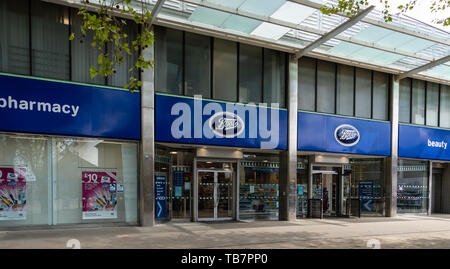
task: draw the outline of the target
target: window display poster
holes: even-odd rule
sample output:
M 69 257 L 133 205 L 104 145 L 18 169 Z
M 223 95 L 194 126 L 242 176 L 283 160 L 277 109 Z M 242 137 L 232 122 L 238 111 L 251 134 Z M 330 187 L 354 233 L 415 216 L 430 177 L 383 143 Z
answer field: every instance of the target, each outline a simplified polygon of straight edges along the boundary
M 373 190 L 374 182 L 371 180 L 366 180 L 364 181 L 360 181 L 358 185 L 359 195 L 359 196 L 361 203 L 361 212 L 371 212 L 374 210 L 373 205 Z
M 83 203 L 82 210 L 82 219 L 106 219 L 117 218 L 117 176 L 116 172 L 102 172 L 82 171 L 82 199 Z
M 25 220 L 26 218 L 26 168 L 8 168 L 0 167 L 0 220 Z
M 164 176 L 156 176 L 155 179 L 155 203 L 155 211 L 156 217 L 157 219 L 166 218 L 166 209 L 167 211 L 166 204 L 166 177 Z

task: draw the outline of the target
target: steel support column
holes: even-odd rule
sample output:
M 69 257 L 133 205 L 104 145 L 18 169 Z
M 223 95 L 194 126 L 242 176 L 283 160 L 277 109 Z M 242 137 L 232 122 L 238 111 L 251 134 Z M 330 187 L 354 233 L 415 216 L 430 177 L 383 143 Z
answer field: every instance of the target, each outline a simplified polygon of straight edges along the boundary
M 155 135 L 154 116 L 155 101 L 154 98 L 154 69 L 148 69 L 141 73 L 142 86 L 141 89 L 141 132 L 140 155 L 140 194 L 139 201 L 140 224 L 143 226 L 153 226 L 155 222 L 154 213 L 154 170 L 155 150 L 154 133 Z M 154 57 L 154 47 L 152 46 L 142 51 L 144 58 L 153 61 Z
M 298 106 L 298 61 L 294 54 L 289 55 L 288 74 L 288 89 L 287 93 L 288 121 L 288 150 L 280 153 L 280 193 L 279 220 L 291 221 L 296 219 L 297 191 L 297 128 Z
M 391 131 L 391 156 L 388 158 L 387 167 L 388 172 L 386 184 L 386 217 L 395 217 L 397 214 L 397 199 L 398 165 L 398 135 L 399 113 L 399 81 L 398 76 L 392 75 L 391 80 L 390 107 Z

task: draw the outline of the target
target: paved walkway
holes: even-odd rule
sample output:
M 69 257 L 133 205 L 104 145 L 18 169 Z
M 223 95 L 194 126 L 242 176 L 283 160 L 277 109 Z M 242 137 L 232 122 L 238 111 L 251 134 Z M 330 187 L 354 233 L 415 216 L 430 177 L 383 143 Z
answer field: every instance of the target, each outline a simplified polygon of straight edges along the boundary
M 365 248 L 369 245 L 384 248 L 450 248 L 450 215 L 434 215 L 430 216 L 401 216 L 394 218 L 328 219 L 306 219 L 290 222 L 271 221 L 207 223 L 179 223 L 175 222 L 157 225 L 153 227 L 115 227 L 93 228 L 62 228 L 43 230 L 9 231 L 0 231 L 0 248 L 65 248 L 69 239 L 77 239 L 81 244 L 81 248 L 180 248 L 184 249 L 199 248 Z

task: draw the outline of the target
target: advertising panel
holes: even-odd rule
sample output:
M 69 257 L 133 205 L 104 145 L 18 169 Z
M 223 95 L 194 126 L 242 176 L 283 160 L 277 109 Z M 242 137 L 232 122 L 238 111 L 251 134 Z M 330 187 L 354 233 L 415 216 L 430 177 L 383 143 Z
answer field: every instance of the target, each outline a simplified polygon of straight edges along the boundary
M 108 219 L 117 218 L 117 176 L 116 172 L 112 172 L 82 171 L 82 199 L 83 203 L 82 210 L 82 219 Z
M 12 168 L 0 167 L 0 220 L 26 220 L 26 204 L 27 200 L 26 183 L 26 168 Z

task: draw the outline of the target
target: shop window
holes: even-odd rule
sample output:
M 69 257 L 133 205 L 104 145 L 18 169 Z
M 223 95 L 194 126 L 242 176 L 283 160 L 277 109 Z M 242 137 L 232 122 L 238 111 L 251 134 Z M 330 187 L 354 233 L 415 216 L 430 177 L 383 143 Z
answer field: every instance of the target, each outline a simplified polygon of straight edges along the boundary
M 240 178 L 239 183 L 240 203 L 239 215 L 240 213 L 240 219 L 278 219 L 279 201 L 278 203 L 279 191 L 279 157 L 275 156 L 250 154 L 244 154 L 244 160 L 240 162 Z
M 397 198 L 397 207 L 398 213 L 427 213 L 428 207 L 428 163 L 424 161 L 406 160 L 399 159 L 398 168 L 398 175 Z
M 209 37 L 187 32 L 186 31 L 185 36 L 185 94 L 188 96 L 200 95 L 204 98 L 211 98 L 211 92 L 210 90 L 211 86 L 210 82 L 211 72 L 211 38 Z
M 450 86 L 446 85 L 441 85 L 440 106 L 440 127 L 449 128 L 450 128 Z
M 389 74 L 374 71 L 373 74 L 373 115 L 372 115 L 374 119 L 383 120 L 389 120 L 389 114 L 388 110 L 389 106 Z
M 135 143 L 120 143 L 91 139 L 57 138 L 55 142 L 56 162 L 56 180 L 54 204 L 54 218 L 57 224 L 90 223 L 115 223 L 120 222 L 137 223 L 138 218 L 137 201 L 138 179 L 137 168 L 137 147 Z
M 400 80 L 399 91 L 399 122 L 408 123 L 410 123 L 410 116 L 411 94 L 411 80 L 410 78 L 407 78 Z
M 336 100 L 337 110 L 337 114 L 351 116 L 353 116 L 354 86 L 354 68 L 350 66 L 339 64 L 337 67 L 337 93 Z
M 183 32 L 178 30 L 155 26 L 155 70 L 155 91 L 160 92 L 175 94 L 183 94 Z
M 425 82 L 420 80 L 415 80 L 415 78 L 412 82 L 412 102 L 411 109 L 412 123 L 417 124 L 425 124 Z
M 298 106 L 300 110 L 315 111 L 315 99 L 316 63 L 316 59 L 305 57 L 299 58 L 299 65 L 298 72 L 299 70 L 298 79 Z
M 237 100 L 237 44 L 238 43 L 220 39 L 214 39 L 214 48 L 213 71 L 213 98 L 220 100 L 236 102 Z
M 261 103 L 262 99 L 262 48 L 249 45 L 245 44 L 240 44 L 239 57 L 239 102 L 244 103 L 253 103 L 257 104 Z
M 336 65 L 335 63 L 318 60 L 317 65 L 317 112 L 331 113 L 335 114 L 335 71 Z
M 285 53 L 269 49 L 264 49 L 264 79 L 263 94 L 264 100 L 262 101 L 270 106 L 271 103 L 278 103 L 280 107 L 285 107 L 285 81 L 286 57 Z
M 0 226 L 47 225 L 91 223 L 131 223 L 136 224 L 138 220 L 137 197 L 138 178 L 137 171 L 137 145 L 133 143 L 110 142 L 102 140 L 90 139 L 59 138 L 25 135 L 0 135 L 0 151 L 5 154 L 0 154 L 0 188 L 2 195 L 0 207 Z M 9 168 L 19 171 L 17 179 L 24 179 L 22 184 L 10 185 L 5 180 L 14 179 Z
M 31 1 L 31 35 L 32 53 L 31 57 L 32 67 L 32 75 L 37 76 L 66 80 L 70 80 L 70 75 L 69 34 L 69 8 L 65 6 L 61 6 L 39 1 Z
M 29 8 L 28 1 L 24 0 L 8 1 L 0 1 L 0 12 L 2 15 L 0 18 L 0 71 L 5 72 L 28 75 L 30 71 L 29 36 Z
M 50 172 L 48 168 L 51 161 L 48 159 L 49 145 L 47 138 L 38 136 L 17 136 L 4 134 L 0 136 L 0 217 L 0 226 L 14 227 L 18 226 L 41 225 L 49 224 L 49 210 L 48 205 L 51 200 L 50 192 L 51 188 Z M 24 173 L 22 187 L 20 184 L 12 185 L 8 185 L 8 176 L 12 183 L 16 177 L 19 181 L 19 176 L 10 175 L 15 169 L 18 173 L 21 169 Z
M 359 199 L 361 204 L 361 215 L 368 216 L 383 216 L 385 207 L 385 159 L 351 159 L 351 171 L 345 174 L 350 173 L 351 182 L 349 182 L 344 179 L 344 199 L 352 198 L 355 199 Z M 345 200 L 343 205 L 346 205 Z
M 371 77 L 372 71 L 366 69 L 356 68 L 355 79 L 355 116 L 360 117 L 367 118 L 371 118 L 371 107 L 372 103 L 371 92 Z
M 439 96 L 439 85 L 435 83 L 427 82 L 426 99 L 426 125 L 433 126 L 438 126 L 438 118 Z

